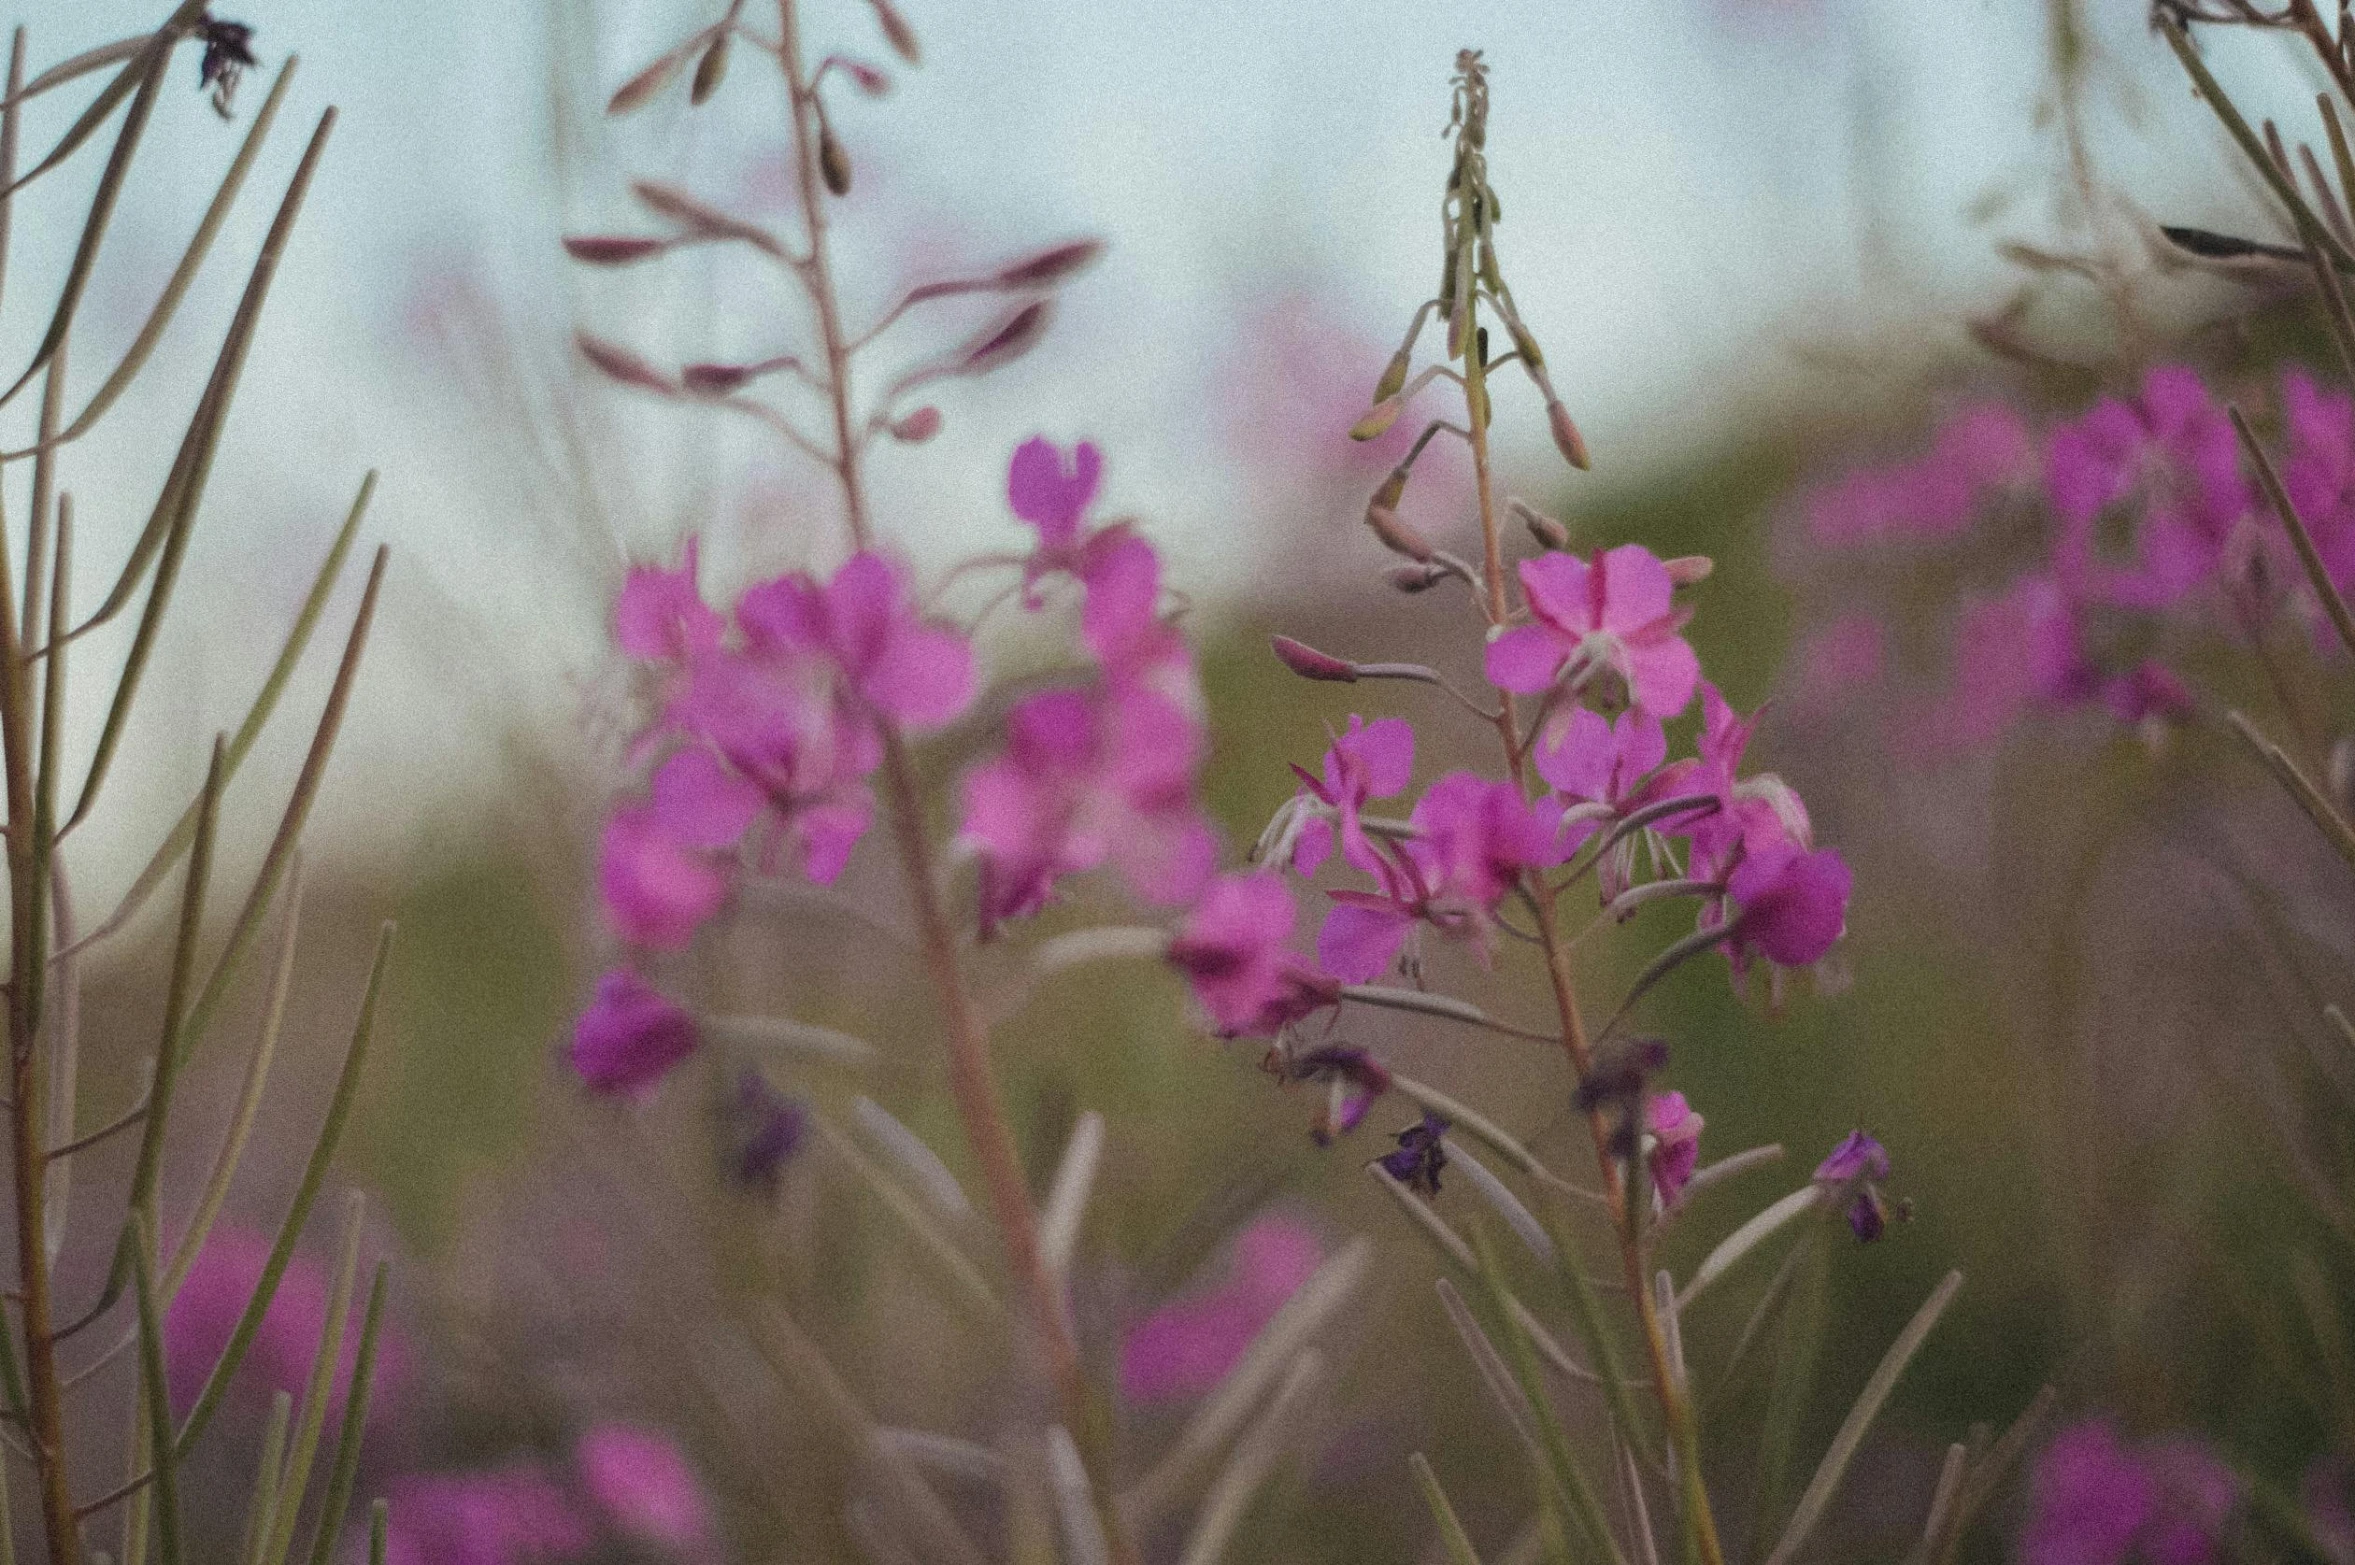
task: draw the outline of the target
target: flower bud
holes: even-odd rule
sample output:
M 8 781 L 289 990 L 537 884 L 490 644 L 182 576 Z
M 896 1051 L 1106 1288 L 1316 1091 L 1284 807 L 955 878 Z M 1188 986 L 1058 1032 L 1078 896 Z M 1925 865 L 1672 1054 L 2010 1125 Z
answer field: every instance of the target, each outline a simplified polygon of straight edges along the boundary
M 1706 580 L 1713 573 L 1714 563 L 1709 556 L 1693 555 L 1668 559 L 1662 563 L 1673 584 L 1677 586 L 1691 586 Z
M 1544 357 L 1537 343 L 1517 316 L 1506 315 L 1505 322 L 1516 352 L 1520 355 L 1524 364 L 1534 376 L 1543 371 L 1545 367 Z
M 987 330 L 961 354 L 957 367 L 961 373 L 978 374 L 990 372 L 1028 353 L 1041 339 L 1051 316 L 1051 300 L 1039 299 L 1023 306 L 1000 323 Z
M 734 392 L 750 379 L 752 372 L 747 366 L 712 363 L 695 363 L 684 367 L 680 378 L 686 390 L 697 395 L 724 396 Z
M 1387 572 L 1387 578 L 1391 586 L 1405 594 L 1416 594 L 1428 590 L 1447 577 L 1447 569 L 1435 563 L 1402 565 Z
M 660 253 L 669 247 L 671 240 L 638 236 L 566 236 L 562 241 L 565 251 L 572 259 L 593 265 L 614 266 L 630 264 Z
M 851 188 L 852 178 L 851 165 L 846 153 L 828 125 L 821 121 L 819 141 L 819 158 L 821 170 L 827 189 L 838 198 L 846 196 Z
M 999 271 L 993 279 L 998 287 L 1009 289 L 1039 289 L 1057 286 L 1092 265 L 1101 255 L 1105 247 L 1103 241 L 1092 238 L 1066 242 L 1011 264 Z
M 892 438 L 900 443 L 919 444 L 934 438 L 942 426 L 942 415 L 936 406 L 924 405 L 889 423 L 886 427 Z
M 672 49 L 625 82 L 611 95 L 606 108 L 607 114 L 616 116 L 628 113 L 646 104 L 673 79 L 684 62 L 689 44 Z
M 882 71 L 864 62 L 844 56 L 836 56 L 836 61 L 840 68 L 848 74 L 861 94 L 869 98 L 879 98 L 888 94 L 892 85 L 890 78 Z
M 1548 398 L 1547 415 L 1550 433 L 1558 449 L 1570 465 L 1582 472 L 1590 467 L 1590 458 L 1582 435 L 1561 402 L 1555 398 Z
M 1385 367 L 1374 391 L 1373 400 L 1377 405 L 1398 395 L 1403 388 L 1411 368 L 1411 346 L 1402 346 Z
M 1369 521 L 1371 512 L 1376 509 L 1394 510 L 1402 498 L 1408 479 L 1409 469 L 1403 463 L 1391 472 L 1373 494 L 1368 503 Z
M 1309 647 L 1295 639 L 1280 635 L 1271 636 L 1271 647 L 1278 659 L 1295 674 L 1314 681 L 1354 683 L 1358 677 L 1355 665 Z
M 1403 411 L 1404 401 L 1399 395 L 1391 394 L 1375 403 L 1348 432 L 1353 441 L 1363 442 L 1377 439 L 1391 428 Z
M 1434 547 L 1392 509 L 1379 506 L 1369 506 L 1365 519 L 1368 526 L 1382 544 L 1393 552 L 1419 563 L 1428 563 L 1434 556 Z
M 921 52 L 915 33 L 888 0 L 869 0 L 880 27 L 891 47 L 911 66 L 921 64 Z
M 728 64 L 731 33 L 723 29 L 717 34 L 698 60 L 690 86 L 690 104 L 699 106 L 706 102 L 718 89 L 724 80 Z
M 1536 542 L 1545 549 L 1558 552 L 1567 551 L 1570 546 L 1569 532 L 1565 525 L 1555 518 L 1539 511 L 1520 498 L 1514 497 L 1509 502 L 1509 510 L 1522 522 Z
M 676 390 L 672 383 L 648 361 L 632 351 L 584 333 L 576 333 L 576 343 L 583 356 L 599 371 L 615 381 L 645 389 L 668 393 Z

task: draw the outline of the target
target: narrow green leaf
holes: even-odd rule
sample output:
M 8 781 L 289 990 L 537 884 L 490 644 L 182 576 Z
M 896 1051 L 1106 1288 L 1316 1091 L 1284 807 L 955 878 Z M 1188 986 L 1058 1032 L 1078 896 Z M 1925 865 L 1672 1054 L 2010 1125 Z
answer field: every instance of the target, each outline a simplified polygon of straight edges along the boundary
M 1558 1198 L 1551 1207 L 1558 1258 L 1554 1273 L 1575 1326 L 1604 1389 L 1618 1436 L 1632 1445 L 1648 1460 L 1653 1460 L 1653 1438 L 1634 1401 L 1618 1352 L 1617 1343 L 1592 1280 L 1586 1276 L 1566 1221 L 1568 1207 Z
M 87 816 L 110 765 L 164 614 L 260 314 L 335 117 L 334 109 L 326 110 L 303 155 L 262 246 L 200 402 L 190 422 L 154 512 L 106 603 L 71 634 L 77 636 L 109 620 L 128 599 L 151 556 L 156 555 L 156 578 L 129 651 L 79 799 L 67 830 Z
M 1760 1424 L 1760 1453 L 1747 1559 L 1760 1559 L 1785 1516 L 1785 1492 L 1799 1428 L 1804 1419 L 1815 1380 L 1827 1310 L 1829 1246 L 1820 1228 L 1800 1249 L 1806 1258 L 1799 1262 L 1779 1322 L 1779 1334 L 1767 1404 Z
M 387 1284 L 388 1266 L 380 1261 L 375 1269 L 336 1452 L 309 1557 L 310 1565 L 327 1565 L 348 1510 L 361 1456 Z M 379 1522 L 372 1517 L 372 1553 L 380 1557 L 383 1546 Z
M 43 703 L 33 825 L 34 849 L 41 867 L 53 936 L 40 942 L 45 949 L 56 937 L 73 938 L 71 900 L 54 843 L 56 788 L 63 769 L 60 754 L 66 702 L 64 659 L 58 658 L 48 669 Z M 35 988 L 42 993 L 37 1013 L 50 1044 L 44 1064 L 48 1079 L 47 1135 L 53 1147 L 72 1139 L 79 1081 L 79 965 L 70 960 L 57 964 L 56 976 L 64 992 L 54 1003 L 46 996 L 47 980 Z M 62 1248 L 70 1210 L 74 1160 L 51 1160 L 43 1192 L 43 1241 L 53 1262 Z M 61 496 L 57 505 L 51 611 L 63 613 L 69 601 L 72 558 L 72 497 Z
M 151 1234 L 143 1213 L 132 1229 L 130 1242 L 138 1307 L 141 1365 L 141 1385 L 149 1428 L 154 1523 L 161 1565 L 178 1565 L 181 1560 L 176 1462 L 167 1376 L 164 1363 L 162 1319 L 155 1292 L 150 1254 Z
M 1907 1556 L 1906 1565 L 1930 1565 L 1946 1556 L 1959 1534 L 1961 1490 L 1969 1453 L 1966 1444 L 1950 1443 L 1940 1470 L 1925 1517 L 1922 1537 Z
M 1417 1451 L 1409 1457 L 1409 1466 L 1437 1527 L 1450 1565 L 1483 1565 L 1424 1454 Z
M 1803 1265 L 1822 1241 L 1820 1231 L 1805 1236 L 1792 1247 L 1754 1307 L 1716 1379 L 1719 1388 L 1730 1389 L 1753 1344 L 1762 1338 L 1766 1326 L 1777 1318 L 1778 1311 L 1791 1294 L 1793 1283 Z
M 1003 1320 L 1005 1306 L 971 1258 L 952 1239 L 929 1208 L 883 1170 L 825 1118 L 813 1115 L 810 1121 L 821 1143 L 917 1242 L 916 1251 L 946 1280 L 960 1303 L 974 1309 L 984 1321 Z
M 1391 1086 L 1419 1106 L 1449 1120 L 1454 1128 L 1487 1146 L 1523 1174 L 1543 1178 L 1553 1177 L 1519 1139 L 1514 1137 L 1486 1117 L 1460 1101 L 1416 1080 L 1393 1074 Z
M 346 1196 L 342 1237 L 319 1342 L 282 1467 L 275 1514 L 268 1530 L 261 1565 L 280 1565 L 291 1549 L 298 1516 L 304 1501 L 335 1378 L 339 1368 L 345 1332 L 358 1275 L 366 1198 L 356 1190 Z
M 376 487 L 377 473 L 371 470 L 364 478 L 346 518 L 318 571 L 274 663 L 227 747 L 226 769 L 232 779 L 269 719 L 306 650 L 333 591 Z M 80 939 L 81 946 L 95 943 L 120 929 L 138 912 L 186 850 L 193 835 L 197 806 L 193 800 L 143 867 L 108 918 Z
M 320 1189 L 350 1114 L 375 1024 L 384 979 L 390 959 L 394 925 L 387 923 L 380 934 L 355 1025 L 322 1127 L 291 1204 L 249 1301 L 180 1430 L 175 1449 L 185 1456 L 207 1427 L 265 1316 Z
M 21 81 L 21 73 L 11 81 L 7 98 L 0 101 L 0 109 L 15 109 L 22 103 L 101 69 L 138 55 L 153 40 L 153 33 L 143 33 L 86 50 L 46 68 L 29 82 Z
M 249 1498 L 245 1527 L 235 1565 L 260 1565 L 261 1552 L 267 1545 L 270 1521 L 275 1514 L 280 1473 L 291 1420 L 292 1398 L 285 1390 L 273 1392 L 270 1416 L 265 1431 L 253 1489 Z
M 381 1497 L 371 1501 L 369 1528 L 369 1565 L 385 1565 L 387 1546 L 388 1516 L 388 1502 Z
M 1953 1270 L 1943 1279 L 1890 1347 L 1841 1425 L 1802 1496 L 1781 1539 L 1767 1561 L 1767 1565 L 1788 1565 L 1808 1540 L 1871 1425 L 1905 1370 L 1962 1284 L 1962 1273 Z
M 1779 1231 L 1823 1204 L 1823 1188 L 1812 1182 L 1793 1191 L 1747 1220 L 1706 1256 L 1679 1297 L 1678 1309 L 1689 1309 L 1694 1300 Z
M 4 279 L 13 207 L 12 191 L 20 141 L 23 74 L 26 49 L 26 29 L 20 24 L 13 28 L 5 103 L 0 108 L 0 277 Z

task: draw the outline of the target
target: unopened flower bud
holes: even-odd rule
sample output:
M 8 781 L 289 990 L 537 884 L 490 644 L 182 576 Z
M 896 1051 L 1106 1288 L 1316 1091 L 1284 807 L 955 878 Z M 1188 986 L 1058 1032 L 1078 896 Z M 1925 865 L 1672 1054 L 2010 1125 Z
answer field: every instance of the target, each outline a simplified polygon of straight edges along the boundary
M 1035 289 L 1056 286 L 1089 267 L 1100 257 L 1105 247 L 1103 241 L 1092 238 L 1066 242 L 1011 264 L 999 271 L 994 280 L 999 287 L 1010 289 Z
M 887 0 L 869 0 L 880 27 L 892 48 L 910 65 L 920 64 L 921 52 L 916 36 L 907 22 Z
M 672 383 L 648 361 L 636 353 L 583 332 L 576 334 L 576 345 L 591 365 L 610 378 L 620 383 L 669 394 L 676 390 Z
M 1355 665 L 1312 648 L 1292 638 L 1278 635 L 1271 637 L 1271 647 L 1278 659 L 1297 675 L 1314 681 L 1353 683 L 1358 677 Z
M 1395 509 L 1402 498 L 1410 470 L 1403 464 L 1391 471 L 1367 503 L 1369 514 L 1376 509 Z
M 1714 561 L 1703 554 L 1670 558 L 1662 563 L 1674 586 L 1691 586 L 1706 580 L 1713 573 Z
M 1050 299 L 1041 298 L 1023 306 L 1002 322 L 987 330 L 970 346 L 963 351 L 958 367 L 962 373 L 979 374 L 992 371 L 1028 353 L 1041 339 L 1052 316 Z
M 736 390 L 751 378 L 751 370 L 745 366 L 714 363 L 695 363 L 685 367 L 681 374 L 682 383 L 688 391 L 699 395 L 724 396 Z
M 611 266 L 625 265 L 654 256 L 669 248 L 671 241 L 659 238 L 632 236 L 567 236 L 561 241 L 566 252 L 574 260 L 594 265 Z
M 717 34 L 698 60 L 690 87 L 690 105 L 700 106 L 714 94 L 724 81 L 729 60 L 730 32 L 723 29 Z
M 1574 468 L 1583 471 L 1590 467 L 1590 459 L 1583 437 L 1563 405 L 1558 399 L 1548 398 L 1547 415 L 1550 433 L 1561 454 Z
M 1415 594 L 1428 590 L 1448 576 L 1446 568 L 1435 563 L 1402 565 L 1386 573 L 1389 584 L 1402 593 Z
M 892 438 L 900 443 L 919 444 L 932 439 L 942 427 L 943 419 L 938 407 L 926 404 L 889 423 L 886 427 Z
M 1514 497 L 1509 502 L 1509 509 L 1524 525 L 1536 542 L 1545 549 L 1558 552 L 1567 551 L 1570 545 L 1568 529 L 1559 520 L 1536 509 L 1520 498 Z
M 1387 364 L 1375 388 L 1373 400 L 1376 405 L 1397 396 L 1403 388 L 1411 368 L 1411 347 L 1402 347 Z
M 829 126 L 820 123 L 819 156 L 822 175 L 829 191 L 838 198 L 847 195 L 851 187 L 852 175 L 850 160 Z
M 1403 410 L 1404 400 L 1394 393 L 1376 402 L 1347 433 L 1353 441 L 1363 442 L 1377 439 L 1391 428 Z
M 1517 317 L 1506 316 L 1506 326 L 1514 344 L 1515 351 L 1520 355 L 1524 364 L 1534 376 L 1545 369 L 1544 357 L 1537 343 Z
M 848 74 L 859 91 L 866 97 L 879 98 L 888 94 L 892 84 L 890 78 L 882 71 L 864 62 L 844 56 L 836 56 L 837 64 Z
M 1419 563 L 1428 563 L 1435 553 L 1432 545 L 1394 511 L 1386 507 L 1370 506 L 1365 517 L 1368 527 L 1382 544 L 1393 552 Z

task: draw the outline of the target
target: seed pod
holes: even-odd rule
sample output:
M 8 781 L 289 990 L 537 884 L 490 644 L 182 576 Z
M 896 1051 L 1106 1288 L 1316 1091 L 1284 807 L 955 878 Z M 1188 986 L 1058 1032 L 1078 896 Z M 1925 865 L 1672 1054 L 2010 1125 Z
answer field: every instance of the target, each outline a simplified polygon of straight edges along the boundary
M 901 443 L 919 444 L 929 440 L 939 432 L 943 421 L 941 413 L 936 406 L 924 405 L 889 423 L 886 427 L 893 439 Z
M 1546 411 L 1551 435 L 1558 449 L 1571 466 L 1583 472 L 1590 467 L 1589 453 L 1580 432 L 1561 402 L 1557 399 L 1549 398 Z
M 1538 379 L 1541 386 L 1546 386 L 1542 378 L 1545 367 L 1544 357 L 1535 340 L 1515 314 L 1505 312 L 1504 319 L 1515 349 L 1534 379 Z
M 921 52 L 917 37 L 909 25 L 888 0 L 869 0 L 883 34 L 896 53 L 911 66 L 921 64 Z
M 1558 519 L 1537 510 L 1516 496 L 1508 502 L 1510 511 L 1521 520 L 1531 535 L 1540 546 L 1550 551 L 1561 552 L 1570 548 L 1569 530 Z
M 628 265 L 660 253 L 669 247 L 671 240 L 637 236 L 566 236 L 561 243 L 571 259 L 588 264 L 604 266 Z
M 699 59 L 690 85 L 690 104 L 697 106 L 704 104 L 721 86 L 727 71 L 731 33 L 724 30 L 717 34 Z
M 1376 403 L 1348 432 L 1353 441 L 1364 442 L 1379 438 L 1393 426 L 1403 410 L 1404 402 L 1400 396 L 1392 393 Z
M 623 384 L 664 393 L 674 393 L 677 388 L 647 360 L 632 351 L 582 332 L 576 334 L 576 345 L 591 365 L 610 378 Z
M 1359 678 L 1355 665 L 1312 648 L 1292 638 L 1276 635 L 1271 637 L 1271 647 L 1277 657 L 1290 670 L 1303 678 L 1323 682 L 1353 683 Z
M 1447 577 L 1447 569 L 1435 563 L 1425 564 L 1409 564 L 1396 567 L 1387 573 L 1387 580 L 1396 590 L 1406 594 L 1417 594 L 1428 590 Z
M 1714 562 L 1710 557 L 1703 555 L 1691 555 L 1668 559 L 1662 563 L 1673 584 L 1677 586 L 1691 586 L 1707 580 L 1713 572 Z
M 628 113 L 650 101 L 673 79 L 701 37 L 697 36 L 667 52 L 621 85 L 610 97 L 606 109 L 607 114 L 616 116 Z
M 1104 253 L 1104 241 L 1092 238 L 1066 242 L 1010 264 L 995 274 L 994 282 L 1000 288 L 1028 290 L 1058 286 L 1092 265 Z
M 1382 544 L 1393 552 L 1420 563 L 1426 563 L 1433 559 L 1435 551 L 1432 545 L 1394 511 L 1386 507 L 1369 506 L 1365 518 L 1368 526 Z
M 850 160 L 828 124 L 821 117 L 819 143 L 819 158 L 821 170 L 827 189 L 837 198 L 846 196 L 851 189 L 852 175 Z

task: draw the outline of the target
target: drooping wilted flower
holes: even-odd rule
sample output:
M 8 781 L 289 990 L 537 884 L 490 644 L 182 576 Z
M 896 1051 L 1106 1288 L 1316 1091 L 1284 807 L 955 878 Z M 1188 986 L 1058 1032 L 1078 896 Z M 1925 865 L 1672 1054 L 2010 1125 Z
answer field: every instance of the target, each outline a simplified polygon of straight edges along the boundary
M 1408 1188 L 1433 1196 L 1439 1192 L 1441 1174 L 1449 1161 L 1444 1142 L 1445 1133 L 1452 1127 L 1448 1119 L 1426 1110 L 1420 1120 L 1397 1134 L 1397 1148 L 1378 1159 L 1384 1170 Z
M 1845 1137 L 1816 1169 L 1814 1180 L 1835 1192 L 1852 1190 L 1845 1212 L 1847 1222 L 1859 1242 L 1872 1242 L 1884 1233 L 1890 1209 L 1878 1185 L 1890 1175 L 1891 1161 L 1885 1147 L 1861 1128 Z M 1906 1215 L 1901 1205 L 1899 1215 Z
M 776 1088 L 756 1066 L 742 1066 L 720 1104 L 721 1156 L 726 1173 L 737 1184 L 756 1191 L 774 1191 L 786 1166 L 799 1151 L 807 1129 L 807 1112 L 801 1102 Z
M 629 969 L 611 969 L 599 979 L 596 997 L 578 1020 L 568 1053 L 569 1064 L 592 1091 L 637 1099 L 649 1097 L 664 1077 L 696 1049 L 700 1036 L 692 1016 Z

